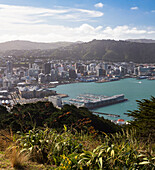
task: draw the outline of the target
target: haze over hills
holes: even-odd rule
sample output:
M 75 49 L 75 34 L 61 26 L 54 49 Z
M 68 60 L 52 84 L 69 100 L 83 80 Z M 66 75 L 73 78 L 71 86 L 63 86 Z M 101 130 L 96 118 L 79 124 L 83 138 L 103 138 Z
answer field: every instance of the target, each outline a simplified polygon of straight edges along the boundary
M 54 49 L 62 47 L 65 47 L 70 45 L 74 43 L 70 42 L 58 42 L 48 43 L 34 42 L 28 41 L 16 40 L 14 41 L 10 41 L 2 43 L 0 43 L 0 51 L 15 50 L 31 50 L 38 49 L 43 50 L 50 49 Z
M 76 60 L 80 59 L 87 60 L 91 60 L 95 59 L 113 62 L 125 61 L 128 62 L 132 61 L 134 62 L 141 63 L 139 62 L 146 63 L 150 63 L 155 62 L 155 43 L 139 43 L 123 41 L 105 40 L 93 40 L 93 41 L 86 43 L 79 44 L 75 44 L 71 46 L 66 47 L 65 49 L 61 50 L 58 49 L 51 53 L 50 55 L 54 58 L 61 58 L 76 59 Z
M 42 58 L 46 57 L 52 59 L 62 59 L 77 60 L 81 59 L 82 60 L 102 60 L 112 62 L 128 62 L 132 61 L 138 63 L 155 63 L 155 43 L 141 43 L 126 41 L 104 40 L 95 40 L 85 43 L 61 43 L 57 43 L 57 46 L 52 43 L 34 43 L 30 42 L 26 43 L 27 44 L 31 44 L 31 49 L 27 50 L 29 46 L 26 46 L 24 50 L 24 45 L 22 45 L 23 50 L 12 50 L 1 52 L 1 55 L 12 55 L 20 57 L 30 57 L 28 56 L 37 57 L 42 57 Z M 24 44 L 23 41 L 14 41 L 19 43 Z M 41 49 L 41 44 L 43 44 L 43 48 L 45 49 Z M 1 43 L 0 46 L 1 48 Z M 34 46 L 32 45 L 35 44 Z
M 0 51 L 4 51 L 17 50 L 33 50 L 37 49 L 42 50 L 53 49 L 57 49 L 62 47 L 66 47 L 74 44 L 80 44 L 84 42 L 75 42 L 77 43 L 69 42 L 57 42 L 47 43 L 39 42 L 35 42 L 20 40 L 14 40 L 16 41 L 11 41 L 0 43 Z M 155 43 L 155 40 L 149 39 L 129 39 L 125 41 L 131 42 L 144 43 Z M 106 40 L 104 41 L 108 41 L 110 40 Z
M 155 43 L 155 40 L 149 39 L 127 39 L 129 40 L 125 40 L 127 41 L 141 43 Z

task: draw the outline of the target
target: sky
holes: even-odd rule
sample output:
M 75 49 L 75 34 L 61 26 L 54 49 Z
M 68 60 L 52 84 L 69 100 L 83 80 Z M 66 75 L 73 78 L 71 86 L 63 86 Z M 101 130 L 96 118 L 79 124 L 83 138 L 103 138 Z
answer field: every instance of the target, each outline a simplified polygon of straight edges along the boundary
M 87 42 L 97 38 L 98 40 L 105 39 L 122 40 L 131 39 L 155 39 L 155 0 L 0 0 L 0 42 L 3 42 L 15 40 L 26 40 L 36 42 L 53 42 L 64 41 L 73 42 L 80 41 Z

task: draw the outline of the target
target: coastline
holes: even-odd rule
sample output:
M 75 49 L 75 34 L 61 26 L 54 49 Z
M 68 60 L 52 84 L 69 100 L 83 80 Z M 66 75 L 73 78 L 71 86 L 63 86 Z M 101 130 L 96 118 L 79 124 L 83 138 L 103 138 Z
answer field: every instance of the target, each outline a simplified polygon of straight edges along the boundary
M 151 81 L 146 79 L 141 80 L 141 84 L 138 79 L 134 78 L 126 78 L 124 79 L 120 79 L 120 81 L 116 81 L 112 83 L 103 83 L 105 84 L 90 82 L 91 83 L 86 82 L 80 83 L 82 82 L 70 83 L 71 85 L 61 86 L 57 86 L 55 90 L 58 92 L 56 93 L 68 94 L 69 97 L 64 100 L 68 100 L 71 98 L 75 98 L 80 94 L 86 94 L 86 93 L 99 95 L 112 96 L 116 94 L 124 94 L 125 96 L 128 100 L 128 102 L 125 102 L 112 105 L 95 109 L 94 110 L 94 111 L 99 112 L 114 114 L 118 114 L 122 118 L 125 120 L 130 120 L 132 119 L 123 114 L 126 113 L 130 110 L 134 110 L 137 108 L 137 104 L 136 100 L 148 99 L 152 96 L 155 96 L 154 85 L 155 85 L 155 81 Z M 109 117 L 105 115 L 104 117 L 108 119 Z M 112 119 L 114 118 L 112 117 L 113 118 L 109 118 Z

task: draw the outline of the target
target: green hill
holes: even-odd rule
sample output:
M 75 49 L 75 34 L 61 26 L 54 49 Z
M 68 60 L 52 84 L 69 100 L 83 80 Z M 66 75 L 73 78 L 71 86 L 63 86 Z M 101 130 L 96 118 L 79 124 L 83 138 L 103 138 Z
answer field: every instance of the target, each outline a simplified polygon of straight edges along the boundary
M 61 48 L 44 50 L 17 50 L 7 51 L 0 54 L 3 55 L 11 55 L 21 57 L 28 57 L 32 56 L 34 58 L 45 58 L 46 55 L 46 59 L 48 58 L 52 59 L 77 60 L 81 59 L 82 60 L 101 60 L 113 62 L 130 62 L 130 61 L 138 63 L 154 63 L 155 61 L 155 43 L 140 43 L 125 41 L 104 40 L 93 40 L 93 41 L 86 43 L 80 43 L 72 44 L 72 45 Z
M 110 121 L 95 115 L 91 113 L 88 109 L 84 108 L 78 108 L 73 105 L 64 105 L 64 107 L 60 110 L 54 107 L 52 103 L 48 102 L 39 102 L 35 103 L 21 105 L 19 104 L 14 106 L 11 111 L 12 112 L 7 112 L 2 105 L 0 108 L 0 127 L 3 128 L 10 128 L 14 130 L 12 131 L 22 131 L 24 132 L 31 129 L 41 127 L 48 126 L 49 128 L 53 128 L 58 130 L 62 130 L 64 124 L 69 127 L 75 128 L 78 130 L 84 129 L 85 127 L 89 127 L 93 126 L 97 131 L 103 131 L 107 133 L 113 133 L 119 130 L 119 127 Z
M 91 60 L 95 59 L 109 61 L 115 62 L 124 61 L 128 62 L 131 61 L 139 63 L 139 62 L 146 63 L 155 62 L 155 44 L 153 43 L 151 44 L 130 42 L 124 41 L 103 40 L 93 40 L 93 41 L 86 43 L 73 45 L 71 49 L 71 47 L 69 47 L 64 50 L 55 50 L 55 51 L 51 53 L 51 57 L 55 58 L 55 59 L 59 57 L 60 58 L 76 59 Z
M 32 50 L 36 49 L 34 50 L 38 49 L 42 50 L 51 49 L 55 49 L 68 46 L 74 43 L 70 42 L 60 42 L 46 43 L 36 42 L 26 41 L 20 40 L 16 40 L 14 41 L 10 41 L 2 43 L 0 43 L 0 51 L 15 50 Z

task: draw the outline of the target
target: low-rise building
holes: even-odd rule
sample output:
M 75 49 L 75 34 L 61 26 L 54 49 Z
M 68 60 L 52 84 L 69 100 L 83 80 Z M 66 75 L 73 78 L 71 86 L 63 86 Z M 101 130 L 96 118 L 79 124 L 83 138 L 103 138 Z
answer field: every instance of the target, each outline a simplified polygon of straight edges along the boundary
M 48 89 L 45 88 L 45 89 L 40 88 L 36 86 L 34 87 L 27 87 L 19 88 L 19 93 L 20 93 L 22 98 L 28 99 L 33 98 L 42 98 L 47 97 L 53 95 L 57 94 L 56 93 L 56 91 Z
M 49 96 L 48 99 L 49 102 L 52 102 L 55 107 L 62 107 L 62 100 L 60 96 Z

